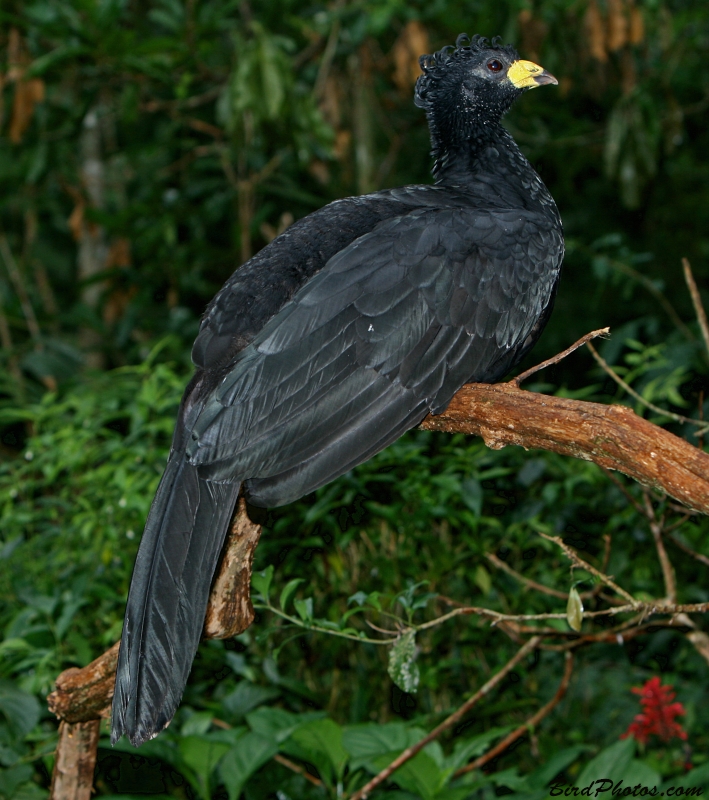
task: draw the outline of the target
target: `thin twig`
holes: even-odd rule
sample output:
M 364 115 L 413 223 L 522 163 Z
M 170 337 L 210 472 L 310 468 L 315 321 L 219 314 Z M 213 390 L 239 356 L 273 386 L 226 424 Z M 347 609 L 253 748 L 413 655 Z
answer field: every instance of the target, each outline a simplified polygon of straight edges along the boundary
M 537 372 L 562 360 L 585 344 L 587 344 L 593 339 L 599 336 L 605 336 L 610 334 L 610 327 L 595 330 L 586 334 L 569 347 L 563 351 L 520 374 L 509 382 L 517 388 L 520 387 L 521 382 Z
M 627 621 L 622 626 L 618 626 L 593 634 L 584 634 L 561 644 L 546 644 L 540 645 L 540 649 L 552 652 L 565 652 L 572 651 L 585 646 L 598 643 L 614 643 L 621 646 L 639 636 L 656 632 L 660 628 L 678 628 L 676 617 L 662 621 L 654 621 L 650 623 L 639 625 L 637 621 L 641 618 L 639 614 L 633 621 Z
M 709 566 L 709 557 L 695 551 L 688 546 L 675 536 L 671 534 L 668 538 L 678 547 L 693 558 L 706 566 Z
M 2 300 L 2 296 L 0 293 L 0 344 L 7 354 L 8 365 L 9 371 L 13 378 L 18 389 L 22 392 L 24 385 L 24 379 L 14 352 L 12 337 L 7 317 L 4 310 Z
M 656 614 L 695 613 L 706 613 L 709 609 L 709 603 L 685 604 L 669 604 L 664 601 L 658 600 L 644 602 L 635 600 L 631 603 L 595 611 L 584 611 L 582 616 L 585 620 L 597 617 L 612 616 L 628 613 L 640 613 L 644 616 Z M 482 607 L 460 607 L 444 617 L 446 620 L 454 616 L 465 615 L 474 615 L 489 619 L 493 627 L 501 626 L 509 622 L 530 622 L 556 619 L 567 620 L 566 612 L 555 612 L 535 614 L 507 614 Z M 439 624 L 438 618 L 415 629 L 419 630 Z M 319 632 L 333 633 L 325 628 Z M 585 565 L 584 569 L 594 569 L 589 565 Z M 580 566 L 586 563 L 579 559 Z M 383 644 L 390 644 L 387 642 L 377 642 Z M 605 576 L 607 581 L 611 580 Z M 540 632 L 535 629 L 535 633 Z
M 601 569 L 602 573 L 606 573 L 610 557 L 612 538 L 610 534 L 604 534 L 602 538 L 603 538 L 604 542 L 604 552 Z
M 530 732 L 534 728 L 556 707 L 566 694 L 573 670 L 574 659 L 572 651 L 567 650 L 565 654 L 565 668 L 561 681 L 553 698 L 515 730 L 510 733 L 489 751 L 455 772 L 453 777 L 457 777 L 480 768 L 495 758 L 526 733 Z
M 629 503 L 630 503 L 641 516 L 645 516 L 645 509 L 630 492 L 620 479 L 620 478 L 613 473 L 613 471 L 605 467 L 601 467 L 601 468 L 609 479 L 617 486 L 624 495 Z
M 320 63 L 314 86 L 313 92 L 315 99 L 319 101 L 322 98 L 333 61 L 336 54 L 339 37 L 341 22 L 339 17 L 333 20 L 329 36 Z M 342 0 L 336 3 L 336 10 L 342 6 Z
M 702 421 L 704 420 L 703 407 L 704 409 L 704 391 L 702 388 L 699 393 L 698 402 L 698 419 Z M 698 440 L 699 440 L 697 445 L 700 449 L 704 450 L 704 432 L 700 432 L 698 435 Z
M 1 253 L 11 280 L 15 287 L 26 321 L 28 329 L 38 348 L 42 348 L 42 342 L 41 331 L 18 267 L 4 234 L 0 234 L 0 253 Z
M 363 636 L 358 636 L 341 631 L 323 627 L 302 620 L 285 613 L 274 607 L 270 602 L 265 604 L 257 603 L 252 604 L 254 608 L 260 610 L 267 610 L 284 620 L 295 626 L 304 630 L 316 633 L 321 633 L 358 642 L 377 645 L 390 645 L 393 640 L 378 640 Z M 438 625 L 438 619 L 434 622 Z M 391 635 L 394 632 L 386 632 Z
M 293 771 L 303 775 L 309 780 L 316 785 L 321 785 L 322 782 L 317 778 L 313 776 L 296 764 L 278 754 L 277 754 L 272 758 Z M 232 730 L 234 726 L 218 718 L 212 718 L 211 722 L 216 727 L 226 730 Z
M 648 277 L 624 262 L 607 256 L 603 256 L 608 265 L 632 278 L 640 283 L 658 302 L 666 312 L 675 325 L 689 341 L 695 341 L 696 339 L 692 332 L 679 316 L 675 309 L 667 299 L 661 290 L 659 290 L 653 281 Z
M 560 537 L 553 537 L 541 532 L 538 534 L 545 539 L 556 544 L 560 547 L 571 561 L 578 567 L 590 572 L 624 598 L 635 607 L 640 603 L 635 598 L 619 586 L 609 577 L 578 556 L 574 550 L 564 543 Z
M 588 347 L 597 363 L 616 383 L 645 407 L 655 412 L 679 422 L 699 426 L 701 430 L 693 434 L 699 436 L 709 430 L 709 426 L 706 421 L 693 419 L 659 407 L 645 399 L 618 375 L 599 354 L 590 342 L 586 342 L 586 346 Z
M 700 516 L 701 512 L 670 502 L 669 501 L 668 505 L 670 509 L 677 512 L 687 516 L 688 517 Z
M 709 356 L 709 327 L 705 310 L 692 272 L 690 263 L 687 258 L 682 258 L 682 263 L 686 282 L 689 289 L 693 304 L 708 356 Z
M 676 581 L 673 568 L 668 556 L 662 539 L 664 518 L 658 519 L 652 506 L 649 491 L 645 488 L 643 492 L 645 514 L 648 520 L 655 544 L 663 575 L 666 598 L 671 603 L 676 602 Z
M 223 84 L 211 88 L 203 94 L 197 95 L 181 100 L 150 100 L 140 105 L 140 110 L 152 113 L 162 110 L 173 111 L 188 108 L 192 109 L 208 103 L 217 99 L 224 89 Z
M 511 568 L 494 554 L 486 552 L 485 556 L 493 565 L 505 572 L 527 587 L 548 595 L 566 600 L 568 597 L 568 593 L 562 592 L 545 586 L 525 577 Z
M 368 797 L 372 790 L 390 777 L 398 768 L 411 759 L 427 745 L 445 731 L 454 725 L 483 698 L 488 694 L 531 652 L 539 645 L 542 637 L 533 637 L 525 643 L 515 655 L 489 680 L 455 712 L 448 717 L 433 730 L 414 745 L 405 750 L 361 789 L 352 796 L 350 800 L 363 800 Z
M 376 631 L 392 637 L 397 638 L 401 635 L 401 631 L 397 630 L 385 629 L 375 625 L 375 624 L 368 620 L 364 620 L 367 626 Z
M 672 524 L 668 526 L 664 527 L 664 532 L 665 536 L 680 527 L 686 522 L 690 519 L 689 514 L 684 514 L 681 518 Z
M 279 754 L 278 753 L 273 756 L 273 760 L 274 760 L 289 769 L 303 776 L 305 779 L 318 786 L 322 785 L 322 781 L 316 777 L 310 774 L 307 770 Z

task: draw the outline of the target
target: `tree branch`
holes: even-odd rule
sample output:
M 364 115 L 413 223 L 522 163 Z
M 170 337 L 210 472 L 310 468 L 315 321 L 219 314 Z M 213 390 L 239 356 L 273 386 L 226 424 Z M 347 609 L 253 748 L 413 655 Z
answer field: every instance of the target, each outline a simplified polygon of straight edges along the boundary
M 652 403 L 644 398 L 619 376 L 615 370 L 603 359 L 590 342 L 585 342 L 588 348 L 599 365 L 621 388 L 629 394 L 642 405 L 650 410 L 663 416 L 667 416 L 677 422 L 698 426 L 700 430 L 693 435 L 697 436 L 701 436 L 707 431 L 707 427 L 706 421 L 690 418 L 662 408 Z
M 690 263 L 687 258 L 682 258 L 682 262 L 685 279 L 690 293 L 704 343 L 707 351 L 707 355 L 709 355 L 709 325 L 707 322 L 707 318 L 699 292 L 692 271 Z
M 541 532 L 539 534 L 543 538 L 559 546 L 576 567 L 587 571 L 594 575 L 607 586 L 624 598 L 630 603 L 632 607 L 636 607 L 640 604 L 636 599 L 621 587 L 616 584 L 611 578 L 600 571 L 584 560 L 580 558 L 574 550 L 564 543 L 561 538 L 547 535 Z
M 525 371 L 513 379 L 508 383 L 516 388 L 520 387 L 521 382 L 541 370 L 558 363 L 562 360 L 585 344 L 588 344 L 591 340 L 600 336 L 608 336 L 610 333 L 610 327 L 595 330 L 586 334 L 565 350 Z
M 565 695 L 572 675 L 574 661 L 573 654 L 570 650 L 565 652 L 565 668 L 561 681 L 553 698 L 515 730 L 511 732 L 494 747 L 489 751 L 455 772 L 453 777 L 457 777 L 480 768 L 503 752 L 518 739 L 535 727 L 555 708 Z
M 99 719 L 73 724 L 62 720 L 59 730 L 59 737 L 51 786 L 50 797 L 54 800 L 91 800 L 100 724 Z
M 510 384 L 467 384 L 455 395 L 445 412 L 425 419 L 420 427 L 430 430 L 480 435 L 489 448 L 496 449 L 512 444 L 528 448 L 538 448 L 594 462 L 600 466 L 625 473 L 640 483 L 667 493 L 682 503 L 705 514 L 709 512 L 709 456 L 684 440 L 638 416 L 629 408 L 619 405 L 607 405 L 539 394 L 519 389 Z

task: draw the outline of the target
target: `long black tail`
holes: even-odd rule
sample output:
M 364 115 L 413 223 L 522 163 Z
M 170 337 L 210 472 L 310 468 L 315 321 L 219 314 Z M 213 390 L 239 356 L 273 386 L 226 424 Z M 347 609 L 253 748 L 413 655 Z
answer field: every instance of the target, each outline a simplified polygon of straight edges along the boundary
M 113 703 L 111 740 L 114 745 L 124 733 L 135 746 L 157 735 L 171 720 L 179 704 L 197 648 L 204 622 L 210 587 L 238 495 L 239 483 L 215 483 L 199 478 L 199 468 L 188 463 L 182 454 L 176 452 L 171 456 L 152 505 L 142 538 L 131 582 L 119 654 Z

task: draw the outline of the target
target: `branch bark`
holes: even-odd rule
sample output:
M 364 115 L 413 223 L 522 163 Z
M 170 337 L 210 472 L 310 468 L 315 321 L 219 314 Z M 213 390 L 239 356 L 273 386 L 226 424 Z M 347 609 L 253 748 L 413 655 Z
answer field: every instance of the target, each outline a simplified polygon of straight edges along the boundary
M 59 800 L 90 800 L 92 790 L 98 743 L 100 719 L 72 724 L 62 720 L 59 730 L 59 740 L 56 751 L 55 765 L 52 780 L 50 797 Z
M 625 473 L 640 483 L 668 494 L 687 506 L 705 514 L 709 513 L 709 455 L 680 438 L 638 416 L 629 408 L 619 405 L 607 405 L 544 395 L 519 389 L 511 384 L 468 384 L 457 393 L 444 413 L 426 418 L 420 426 L 425 429 L 482 436 L 488 448 L 497 449 L 513 444 L 529 449 L 538 448 L 593 462 L 603 467 Z

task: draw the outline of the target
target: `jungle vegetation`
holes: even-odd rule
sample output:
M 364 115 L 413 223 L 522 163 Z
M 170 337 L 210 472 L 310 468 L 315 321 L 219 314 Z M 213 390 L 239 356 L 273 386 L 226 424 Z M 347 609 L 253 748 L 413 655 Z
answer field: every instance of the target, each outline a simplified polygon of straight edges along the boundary
M 523 369 L 557 352 L 590 330 L 609 325 L 613 334 L 598 347 L 604 359 L 641 398 L 630 396 L 583 349 L 535 377 L 526 389 L 627 406 L 702 448 L 701 426 L 677 422 L 676 413 L 699 421 L 709 415 L 709 357 L 682 272 L 681 257 L 688 258 L 705 303 L 709 263 L 709 6 L 695 0 L 312 0 L 3 0 L 0 11 L 0 795 L 5 800 L 47 798 L 58 728 L 45 699 L 61 670 L 89 663 L 118 639 L 136 545 L 167 454 L 177 404 L 190 374 L 189 350 L 205 305 L 231 272 L 295 220 L 338 197 L 431 179 L 426 119 L 411 101 L 419 55 L 452 43 L 459 32 L 498 35 L 557 76 L 559 87 L 527 95 L 505 121 L 556 199 L 564 220 L 567 254 L 554 316 Z M 234 640 L 203 643 L 179 713 L 167 731 L 140 750 L 102 740 L 95 785 L 99 797 L 296 799 L 350 797 L 400 752 L 452 713 L 515 654 L 520 645 L 510 630 L 466 614 L 419 629 L 461 605 L 486 607 L 511 615 L 565 613 L 572 588 L 591 610 L 609 594 L 591 571 L 574 568 L 559 547 L 539 534 L 557 537 L 639 600 L 665 598 L 668 590 L 655 543 L 662 538 L 683 604 L 709 602 L 707 519 L 592 464 L 541 451 L 491 450 L 474 438 L 413 431 L 371 461 L 298 503 L 267 513 L 256 558 L 254 626 Z M 709 786 L 709 666 L 683 627 L 647 626 L 630 638 L 600 636 L 619 621 L 600 617 L 582 624 L 597 640 L 577 649 L 567 693 L 550 712 L 481 768 L 460 772 L 552 700 L 566 668 L 561 648 L 538 651 L 515 668 L 494 692 L 371 794 L 377 800 L 493 798 L 504 794 L 543 800 L 554 782 L 582 787 L 601 777 L 649 787 Z M 642 709 L 632 689 L 657 677 L 676 691 L 682 736 L 623 736 Z M 368 642 L 399 625 L 411 632 L 387 646 Z M 552 620 L 561 647 L 572 631 L 566 618 Z M 698 633 L 708 620 L 693 616 Z

